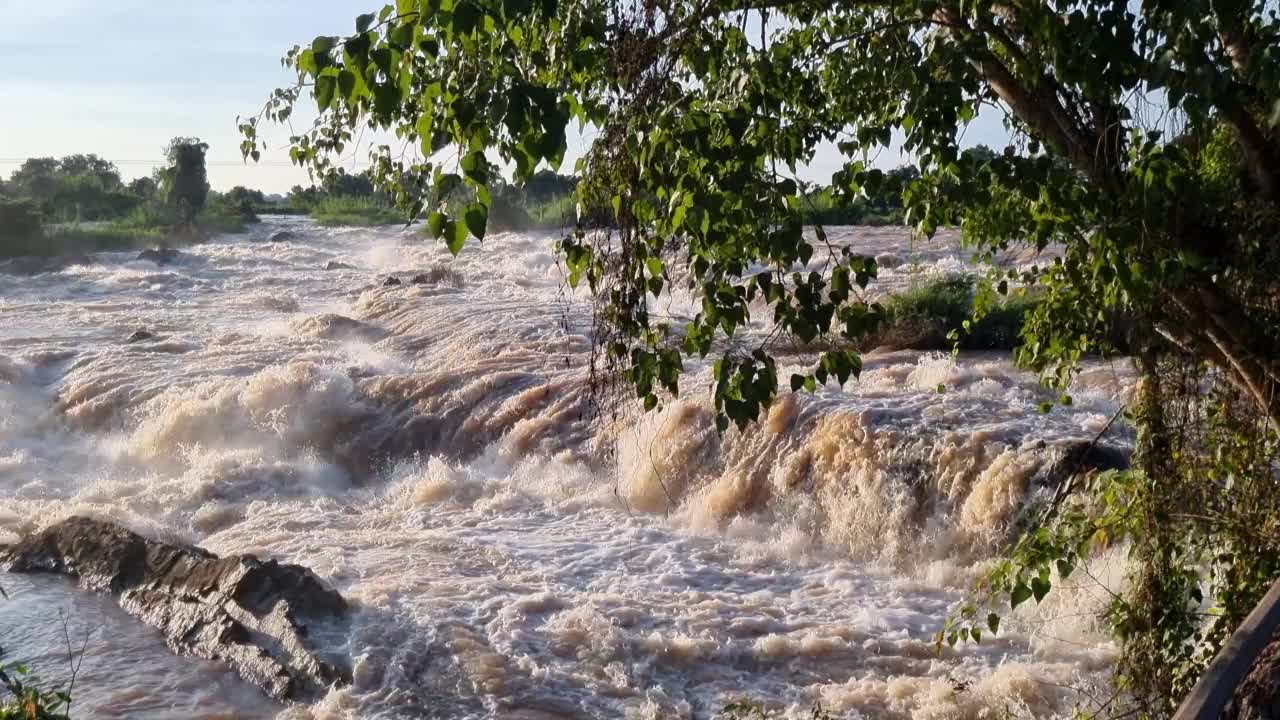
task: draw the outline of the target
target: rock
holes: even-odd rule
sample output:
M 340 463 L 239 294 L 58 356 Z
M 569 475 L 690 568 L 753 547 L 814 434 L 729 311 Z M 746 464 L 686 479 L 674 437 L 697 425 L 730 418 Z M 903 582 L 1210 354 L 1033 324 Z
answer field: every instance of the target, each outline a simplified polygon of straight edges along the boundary
M 350 670 L 345 661 L 336 663 L 322 657 L 315 648 L 317 635 L 339 628 L 348 607 L 342 597 L 304 567 L 244 555 L 219 557 L 197 547 L 150 540 L 114 524 L 83 517 L 74 517 L 23 539 L 0 554 L 0 567 L 13 572 L 51 572 L 75 576 L 83 588 L 115 594 L 122 608 L 161 631 L 170 647 L 178 652 L 227 662 L 246 680 L 257 685 L 274 698 L 305 701 L 319 697 L 330 685 L 350 683 Z
M 159 265 L 163 265 L 168 264 L 176 260 L 180 255 L 179 251 L 171 248 L 163 247 L 162 248 L 148 249 L 141 252 L 136 259 L 151 261 Z
M 299 238 L 295 233 L 286 230 L 284 231 L 278 231 L 269 236 L 268 241 L 273 243 L 290 242 L 295 241 Z
M 890 269 L 899 267 L 903 263 L 897 255 L 890 253 L 882 253 L 876 255 L 874 258 L 878 267 L 886 269 Z
M 402 281 L 396 277 L 392 276 L 387 278 L 383 283 L 384 287 L 402 286 Z
M 1255 661 L 1249 673 L 1235 689 L 1231 700 L 1220 717 L 1224 720 L 1269 720 L 1280 716 L 1280 635 L 1276 635 L 1263 649 Z
M 376 342 L 386 337 L 387 333 L 380 328 L 337 314 L 328 313 L 291 322 L 290 327 L 294 332 L 301 335 L 337 340 L 354 340 L 368 342 Z
M 139 330 L 132 333 L 126 341 L 129 344 L 153 339 L 155 335 L 149 331 L 143 330 Z
M 356 269 L 355 266 L 337 261 L 330 261 L 325 265 L 324 269 L 328 271 L 339 270 L 352 270 Z
M 415 285 L 451 285 L 455 287 L 461 287 L 463 284 L 462 276 L 457 272 L 451 268 L 446 266 L 436 266 L 425 272 L 417 274 L 412 278 L 411 283 Z

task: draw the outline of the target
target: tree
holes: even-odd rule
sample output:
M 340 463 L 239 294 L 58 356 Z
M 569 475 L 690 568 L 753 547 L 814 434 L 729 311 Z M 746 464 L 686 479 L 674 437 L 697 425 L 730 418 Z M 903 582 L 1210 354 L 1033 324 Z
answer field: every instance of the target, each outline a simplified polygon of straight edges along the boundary
M 118 189 L 122 183 L 118 170 L 114 164 L 101 158 L 95 154 L 80 154 L 63 157 L 59 164 L 61 172 L 66 175 L 75 176 L 92 176 L 104 190 L 109 191 Z
M 16 197 L 27 197 L 40 204 L 48 203 L 52 200 L 57 190 L 57 178 L 60 171 L 60 163 L 52 157 L 27 159 L 11 176 L 8 184 L 10 193 Z
M 164 191 L 167 203 L 178 212 L 182 223 L 187 226 L 193 226 L 197 215 L 204 206 L 209 190 L 205 160 L 208 145 L 195 138 L 178 137 L 173 139 L 167 147 L 165 153 L 168 164 L 162 175 Z
M 1273 110 L 1280 99 L 1275 20 L 1262 3 L 1154 2 L 1134 12 L 1121 0 L 1012 9 L 1000 3 L 679 0 L 641 10 L 604 1 L 510 6 L 467 0 L 445 7 L 423 0 L 358 18 L 356 35 L 318 38 L 287 56 L 323 114 L 294 144 L 293 158 L 324 173 L 359 124 L 392 129 L 421 145 L 425 161 L 401 161 L 384 148 L 374 157 L 377 176 L 456 250 L 468 236 L 484 237 L 485 197 L 460 209 L 436 205 L 457 183 L 485 187 L 496 170 L 483 151 L 490 147 L 526 181 L 542 163 L 559 166 L 570 121 L 592 124 L 599 132 L 581 164 L 583 199 L 613 205 L 617 228 L 600 244 L 579 233 L 562 245 L 574 277 L 609 295 L 610 352 L 651 405 L 658 385 L 677 391 L 680 352 L 704 353 L 747 321 L 747 303 L 758 294 L 768 298 L 781 330 L 808 341 L 833 333 L 855 341 L 875 312 L 850 288 L 875 276 L 868 258 L 836 257 L 827 275 L 792 275 L 815 251 L 798 221 L 796 168 L 830 141 L 849 159 L 832 181 L 851 197 L 884 179 L 858 159 L 901 133 L 923 172 L 904 197 L 916 228 L 928 234 L 945 222 L 964 226 L 966 240 L 985 253 L 1015 243 L 1066 245 L 1063 262 L 1037 272 L 1050 297 L 1034 326 L 1045 336 L 1024 347 L 1023 360 L 1036 367 L 1066 369 L 1100 342 L 1110 307 L 1121 306 L 1148 320 L 1149 329 L 1217 365 L 1252 396 L 1260 411 L 1280 422 L 1276 333 L 1259 312 L 1265 293 L 1246 297 L 1228 281 L 1229 270 L 1267 260 L 1271 243 L 1254 243 L 1261 220 L 1273 220 L 1280 192 Z M 1183 132 L 1202 139 L 1221 130 L 1237 157 L 1248 214 L 1199 192 L 1199 150 L 1176 144 L 1148 123 L 1134 96 L 1184 112 Z M 762 348 L 761 354 L 724 354 L 717 368 L 717 407 L 735 422 L 751 421 L 776 393 L 775 367 Z M 702 291 L 705 312 L 679 333 L 649 317 L 646 296 L 661 292 L 677 247 Z M 960 132 L 983 106 L 1001 112 L 1028 152 L 980 164 L 959 152 Z M 823 356 L 812 380 L 845 379 L 859 367 L 855 354 L 835 349 Z M 273 95 L 266 117 L 290 113 L 302 85 Z M 257 119 L 245 122 L 246 152 L 255 147 Z M 460 160 L 453 166 L 435 153 L 452 144 Z M 752 262 L 771 269 L 743 279 Z M 1074 322 L 1058 317 L 1069 304 Z
M 157 193 L 157 182 L 150 177 L 143 176 L 135 179 L 129 182 L 128 187 L 129 192 L 144 200 L 152 198 Z
M 226 198 L 233 206 L 240 207 L 245 205 L 254 206 L 260 206 L 266 204 L 266 199 L 261 190 L 251 190 L 241 186 L 235 186 L 226 193 Z
M 345 197 L 371 197 L 375 191 L 374 185 L 367 173 L 363 172 L 354 174 L 347 173 L 343 170 L 339 170 L 324 177 L 322 185 L 325 192 L 332 196 Z
M 832 178 L 838 202 L 851 203 L 882 188 L 887 176 L 862 160 L 900 139 L 921 175 L 903 179 L 902 201 L 913 228 L 927 235 L 946 225 L 961 227 L 964 241 L 986 258 L 1013 246 L 1060 247 L 1057 257 L 1029 271 L 991 276 L 984 297 L 1034 286 L 1043 298 L 1027 326 L 1018 359 L 1063 386 L 1082 356 L 1107 349 L 1114 324 L 1123 319 L 1147 376 L 1158 385 L 1160 358 L 1178 356 L 1208 368 L 1273 431 L 1280 421 L 1280 243 L 1280 29 L 1274 4 L 1258 0 L 1070 0 L 1020 3 L 949 0 L 667 0 L 645 3 L 574 0 L 528 3 L 491 0 L 407 0 L 360 18 L 352 36 L 317 38 L 285 56 L 300 82 L 273 94 L 260 116 L 242 122 L 245 155 L 257 153 L 259 121 L 286 119 L 306 93 L 321 112 L 315 126 L 293 138 L 293 160 L 323 174 L 361 127 L 389 130 L 420 147 L 416 159 L 380 146 L 373 156 L 375 178 L 454 251 L 485 234 L 495 154 L 525 183 L 542 167 L 560 168 L 570 123 L 592 127 L 590 147 L 577 165 L 579 206 L 609 208 L 612 222 L 595 233 L 582 226 L 560 244 L 573 283 L 586 281 L 599 301 L 601 354 L 650 408 L 679 391 L 682 357 L 714 355 L 714 395 L 720 428 L 751 423 L 779 392 L 772 342 L 787 336 L 829 344 L 811 371 L 789 378 L 792 391 L 855 377 L 862 365 L 855 344 L 878 321 L 879 309 L 858 291 L 876 277 L 875 261 L 829 245 L 822 227 L 804 233 L 802 200 L 810 189 L 795 172 L 833 145 L 845 162 Z M 961 150 L 964 128 L 982 112 L 1003 115 L 1011 146 L 998 156 Z M 677 277 L 687 277 L 703 312 L 679 328 L 649 310 Z M 724 341 L 744 329 L 757 298 L 766 301 L 777 330 L 754 348 Z M 1154 410 L 1138 419 L 1148 432 L 1140 453 L 1154 482 L 1167 425 Z M 1048 588 L 1044 576 L 1014 575 L 1004 587 L 1021 601 Z M 474 187 L 474 200 L 458 201 L 458 186 Z
M 287 202 L 291 207 L 304 209 L 312 207 L 321 200 L 321 193 L 319 189 L 313 185 L 305 188 L 299 185 L 295 185 L 290 190 L 287 196 Z

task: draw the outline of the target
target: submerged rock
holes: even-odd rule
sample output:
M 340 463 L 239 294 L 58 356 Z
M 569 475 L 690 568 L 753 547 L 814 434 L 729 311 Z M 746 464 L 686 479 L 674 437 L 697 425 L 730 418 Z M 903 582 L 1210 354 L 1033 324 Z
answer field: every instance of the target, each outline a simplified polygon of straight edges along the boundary
M 902 264 L 902 260 L 896 255 L 892 253 L 880 253 L 875 256 L 875 260 L 878 267 L 888 269 L 897 268 Z
M 426 272 L 415 275 L 410 282 L 415 285 L 451 285 L 455 287 L 461 287 L 463 284 L 462 276 L 457 272 L 451 268 L 443 266 L 436 266 Z
M 296 234 L 290 231 L 284 230 L 286 231 L 278 231 L 269 236 L 268 240 L 273 243 L 290 242 L 297 240 L 298 238 Z
M 356 269 L 355 266 L 346 263 L 335 261 L 330 261 L 325 265 L 324 269 L 328 271 L 341 270 Z
M 150 540 L 114 524 L 83 517 L 73 517 L 38 533 L 30 535 L 0 553 L 0 566 L 12 572 L 54 572 L 77 577 L 84 588 L 117 595 L 121 607 L 161 631 L 170 647 L 178 652 L 227 662 L 244 678 L 278 699 L 306 700 L 316 698 L 330 685 L 350 683 L 350 668 L 323 658 L 315 648 L 317 630 L 333 629 L 348 607 L 342 597 L 306 568 L 246 555 L 219 557 L 197 547 Z
M 398 278 L 393 276 L 387 278 L 383 283 L 383 287 L 389 287 L 402 286 L 402 281 Z
M 153 339 L 156 335 L 146 330 L 137 330 L 127 338 L 126 343 L 129 344 Z
M 142 261 L 151 261 L 159 265 L 164 265 L 176 261 L 180 255 L 179 251 L 172 248 L 163 247 L 144 250 L 138 255 L 136 259 Z
M 376 342 L 386 337 L 387 333 L 380 328 L 340 315 L 328 313 L 290 322 L 290 327 L 296 333 L 307 336 L 338 340 L 354 340 L 368 342 Z

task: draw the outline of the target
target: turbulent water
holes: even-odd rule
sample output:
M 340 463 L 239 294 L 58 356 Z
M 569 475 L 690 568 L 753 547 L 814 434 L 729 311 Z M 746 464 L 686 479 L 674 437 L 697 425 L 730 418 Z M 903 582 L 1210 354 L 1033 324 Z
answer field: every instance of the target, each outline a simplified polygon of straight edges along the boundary
M 718 436 L 705 405 L 706 368 L 689 368 L 686 397 L 649 416 L 628 412 L 607 421 L 588 413 L 589 305 L 565 290 L 550 235 L 497 235 L 457 257 L 409 232 L 315 228 L 303 220 L 269 219 L 249 236 L 227 237 L 187 250 L 167 267 L 117 253 L 41 275 L 0 274 L 0 536 L 15 536 L 77 513 L 112 518 L 147 534 L 199 544 L 217 553 L 255 553 L 308 566 L 332 583 L 356 608 L 345 651 L 354 661 L 354 683 L 310 707 L 274 707 L 216 664 L 170 656 L 158 636 L 113 607 L 58 580 L 0 577 L 13 599 L 0 605 L 0 647 L 54 678 L 65 676 L 64 616 L 74 643 L 89 638 L 76 700 L 81 713 L 119 717 L 507 718 L 712 717 L 728 702 L 747 700 L 802 718 L 817 704 L 836 717 L 967 718 L 1066 714 L 1104 680 L 1113 652 L 1090 621 L 1118 574 L 1118 561 L 1098 560 L 1084 579 L 1007 622 L 999 637 L 936 654 L 931 637 L 1069 445 L 1092 439 L 1115 413 L 1127 382 L 1123 363 L 1095 363 L 1073 389 L 1074 405 L 1040 414 L 1045 392 L 1001 356 L 872 352 L 859 382 L 778 401 L 758 428 Z M 952 236 L 917 245 L 898 230 L 833 233 L 833 242 L 884 256 L 881 289 L 966 269 Z M 660 311 L 679 317 L 691 310 L 677 298 Z M 296 233 L 289 243 L 264 242 L 282 228 Z M 782 361 L 797 368 L 813 358 L 798 354 Z M 155 337 L 126 343 L 136 329 Z

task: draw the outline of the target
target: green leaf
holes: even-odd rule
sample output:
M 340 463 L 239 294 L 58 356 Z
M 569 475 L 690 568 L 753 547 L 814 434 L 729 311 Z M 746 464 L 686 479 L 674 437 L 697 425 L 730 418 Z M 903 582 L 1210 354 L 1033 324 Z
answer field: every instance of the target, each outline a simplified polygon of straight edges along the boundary
M 314 93 L 318 109 L 322 112 L 329 108 L 333 101 L 337 85 L 337 81 L 335 77 L 323 74 L 316 78 Z
M 987 625 L 991 632 L 994 634 L 998 633 L 1000 622 L 1000 616 L 993 612 L 988 614 L 987 619 Z
M 474 151 L 463 156 L 460 162 L 460 166 L 465 176 L 478 182 L 484 182 L 487 178 L 487 162 L 483 152 L 478 151 Z
M 451 221 L 447 223 L 444 232 L 446 242 L 448 248 L 453 255 L 457 256 L 464 247 L 468 234 L 468 230 L 465 224 L 460 224 Z
M 463 214 L 464 220 L 467 228 L 473 236 L 479 240 L 483 240 L 485 236 L 488 216 L 488 208 L 482 203 L 476 202 L 468 205 Z
M 440 239 L 445 230 L 447 222 L 447 218 L 442 212 L 436 211 L 430 214 L 427 221 L 427 225 L 434 239 Z
M 1032 589 L 1023 582 L 1019 581 L 1014 587 L 1011 592 L 1010 597 L 1011 608 L 1015 608 L 1024 602 L 1032 596 Z
M 356 85 L 356 78 L 354 73 L 347 69 L 340 70 L 337 80 L 339 93 L 341 97 L 348 100 L 352 100 Z
M 1046 578 L 1036 577 L 1031 580 L 1031 591 L 1038 604 L 1047 594 L 1051 588 L 1051 582 Z
M 328 53 L 333 48 L 336 43 L 337 38 L 328 36 L 318 36 L 313 41 L 311 48 L 312 52 L 317 55 Z

